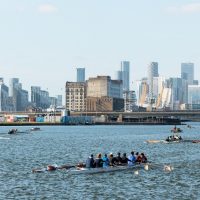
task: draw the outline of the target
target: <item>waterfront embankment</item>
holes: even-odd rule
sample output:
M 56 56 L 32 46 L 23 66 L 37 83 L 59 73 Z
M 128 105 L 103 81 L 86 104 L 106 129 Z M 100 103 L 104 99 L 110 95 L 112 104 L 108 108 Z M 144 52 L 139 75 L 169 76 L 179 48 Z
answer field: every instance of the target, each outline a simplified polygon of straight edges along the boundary
M 0 123 L 0 126 L 70 126 L 81 125 L 85 126 L 98 125 L 181 125 L 181 121 L 179 120 L 173 120 L 166 122 L 167 121 L 162 121 L 158 122 L 154 121 L 148 122 L 94 122 L 89 124 L 87 123 L 84 124 L 80 123 L 75 124 L 73 123 L 63 123 L 55 122 L 57 123 L 47 122 L 49 123 L 43 122 L 39 122 L 41 123 L 35 122 L 8 122 Z

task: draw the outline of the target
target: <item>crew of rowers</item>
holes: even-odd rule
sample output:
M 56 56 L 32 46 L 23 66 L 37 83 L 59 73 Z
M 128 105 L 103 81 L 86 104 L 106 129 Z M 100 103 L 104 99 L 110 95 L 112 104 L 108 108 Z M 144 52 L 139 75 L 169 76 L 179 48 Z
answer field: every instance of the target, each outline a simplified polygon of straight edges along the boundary
M 111 152 L 108 157 L 106 153 L 102 158 L 101 154 L 98 154 L 96 158 L 94 160 L 93 154 L 89 157 L 87 158 L 86 163 L 79 163 L 76 165 L 63 165 L 59 166 L 55 165 L 49 165 L 45 168 L 42 168 L 32 169 L 32 173 L 50 171 L 54 171 L 58 169 L 69 169 L 75 167 L 78 169 L 80 169 L 84 167 L 89 168 L 97 168 L 104 167 L 104 168 L 108 167 L 121 166 L 125 165 L 132 166 L 137 163 L 147 163 L 147 158 L 144 154 L 144 153 L 139 154 L 138 152 L 134 154 L 133 150 L 130 155 L 127 157 L 125 152 L 122 157 L 120 153 L 119 152 L 115 158 Z
M 106 153 L 102 158 L 102 155 L 100 154 L 99 153 L 95 159 L 94 160 L 93 154 L 89 157 L 87 158 L 86 163 L 86 168 L 96 168 L 103 167 L 105 168 L 111 166 L 125 165 L 132 166 L 136 163 L 147 163 L 147 158 L 144 154 L 144 153 L 139 154 L 139 152 L 135 153 L 132 151 L 130 155 L 127 157 L 125 152 L 121 157 L 121 155 L 119 152 L 115 158 L 111 152 L 109 156 L 108 157 Z

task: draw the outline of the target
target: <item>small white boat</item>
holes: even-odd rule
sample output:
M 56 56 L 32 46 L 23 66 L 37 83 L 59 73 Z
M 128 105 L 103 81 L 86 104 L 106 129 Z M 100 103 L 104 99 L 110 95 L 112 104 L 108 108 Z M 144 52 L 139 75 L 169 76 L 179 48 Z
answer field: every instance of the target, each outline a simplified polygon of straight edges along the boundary
M 144 163 L 140 164 L 136 164 L 132 166 L 127 166 L 129 165 L 123 166 L 118 166 L 102 168 L 75 168 L 74 170 L 74 168 L 67 170 L 67 172 L 69 175 L 84 174 L 91 174 L 106 173 L 120 171 L 128 170 L 133 169 L 144 169 Z

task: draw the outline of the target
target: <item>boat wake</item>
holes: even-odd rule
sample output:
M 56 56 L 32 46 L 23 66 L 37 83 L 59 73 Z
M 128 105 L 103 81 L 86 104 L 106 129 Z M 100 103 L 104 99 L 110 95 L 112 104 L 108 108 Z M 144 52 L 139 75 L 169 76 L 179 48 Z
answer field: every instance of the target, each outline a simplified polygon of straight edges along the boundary
M 0 140 L 9 140 L 11 138 L 5 137 L 0 137 Z

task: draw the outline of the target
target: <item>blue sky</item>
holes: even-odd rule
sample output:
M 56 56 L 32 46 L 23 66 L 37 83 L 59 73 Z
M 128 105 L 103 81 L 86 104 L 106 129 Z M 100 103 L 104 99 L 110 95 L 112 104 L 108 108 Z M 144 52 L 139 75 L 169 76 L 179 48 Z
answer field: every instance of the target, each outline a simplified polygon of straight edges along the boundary
M 134 0 L 5 0 L 0 0 L 0 74 L 8 85 L 9 78 L 14 77 L 18 77 L 23 84 L 23 88 L 29 90 L 31 85 L 40 86 L 44 89 L 48 89 L 51 96 L 64 92 L 65 81 L 76 81 L 76 67 L 86 67 L 86 78 L 91 76 L 102 75 L 110 75 L 113 79 L 115 76 L 115 72 L 120 69 L 120 64 L 121 60 L 129 60 L 131 63 L 131 79 L 133 82 L 147 75 L 147 64 L 152 61 L 159 61 L 159 74 L 168 77 L 170 76 L 175 77 L 180 77 L 180 66 L 181 62 L 195 62 L 195 78 L 200 80 L 200 1 L 178 0 L 142 0 L 138 1 Z

